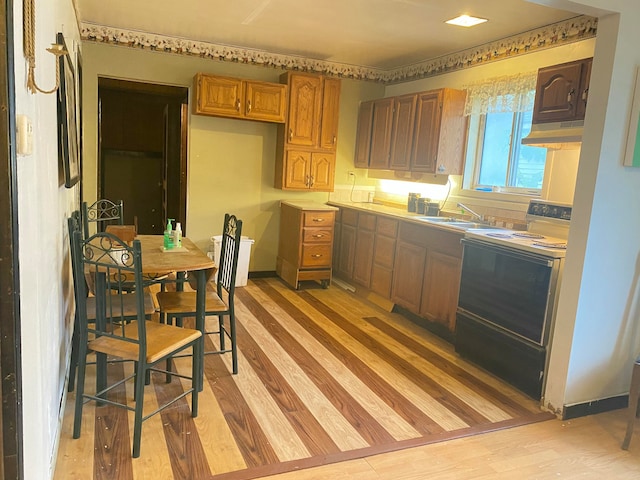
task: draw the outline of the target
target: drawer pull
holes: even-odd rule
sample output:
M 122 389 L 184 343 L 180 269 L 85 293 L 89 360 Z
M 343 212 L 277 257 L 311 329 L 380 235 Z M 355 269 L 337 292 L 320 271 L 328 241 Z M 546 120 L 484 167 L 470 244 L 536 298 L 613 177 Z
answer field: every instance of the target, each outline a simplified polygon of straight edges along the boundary
M 318 218 L 313 218 L 313 221 L 316 222 L 324 222 L 325 220 L 326 219 L 322 218 L 316 217 Z
M 313 237 L 316 238 L 321 238 L 325 236 L 322 234 L 314 234 Z
M 322 254 L 312 254 L 311 257 L 314 258 L 319 258 L 323 256 Z

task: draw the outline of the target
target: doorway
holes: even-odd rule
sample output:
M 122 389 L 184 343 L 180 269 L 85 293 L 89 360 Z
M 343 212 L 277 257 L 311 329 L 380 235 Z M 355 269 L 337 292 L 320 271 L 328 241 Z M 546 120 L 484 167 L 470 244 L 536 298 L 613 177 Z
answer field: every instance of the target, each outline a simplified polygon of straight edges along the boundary
M 98 84 L 99 112 L 98 169 L 97 198 L 107 198 L 113 201 L 123 200 L 124 210 L 124 223 L 137 225 L 138 234 L 162 234 L 168 217 L 180 222 L 186 235 L 186 155 L 188 104 L 188 88 L 100 78 Z

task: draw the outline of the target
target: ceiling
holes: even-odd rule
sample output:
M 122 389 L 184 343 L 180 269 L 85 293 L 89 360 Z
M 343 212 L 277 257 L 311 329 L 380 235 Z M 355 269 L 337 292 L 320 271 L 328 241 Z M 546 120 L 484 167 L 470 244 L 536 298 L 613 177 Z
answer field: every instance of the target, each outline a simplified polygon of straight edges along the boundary
M 180 0 L 157 0 L 153 2 L 122 0 L 77 0 L 80 22 L 110 27 L 258 50 L 285 55 L 295 55 L 317 60 L 388 70 L 432 59 L 574 17 L 576 13 L 545 7 L 522 0 Z M 444 21 L 464 13 L 489 19 L 486 23 L 470 28 L 447 25 Z

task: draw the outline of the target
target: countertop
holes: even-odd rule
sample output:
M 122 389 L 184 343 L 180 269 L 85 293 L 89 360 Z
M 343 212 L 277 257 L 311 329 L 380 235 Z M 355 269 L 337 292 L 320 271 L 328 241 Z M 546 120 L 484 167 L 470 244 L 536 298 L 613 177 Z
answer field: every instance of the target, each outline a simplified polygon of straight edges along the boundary
M 328 204 L 340 208 L 349 208 L 391 217 L 421 225 L 440 229 L 458 233 L 464 234 L 465 229 L 441 223 L 429 222 L 419 219 L 427 215 L 409 212 L 405 209 L 394 207 L 373 202 L 343 202 L 329 201 Z M 460 221 L 466 221 L 465 217 L 460 217 Z M 452 216 L 454 215 L 446 214 L 443 216 Z
M 290 206 L 301 210 L 305 210 L 322 211 L 322 210 L 329 211 L 334 211 L 339 209 L 335 206 L 332 206 L 327 204 L 311 201 L 303 201 L 305 200 L 295 201 L 288 200 L 286 201 L 281 201 L 281 204 L 285 204 Z

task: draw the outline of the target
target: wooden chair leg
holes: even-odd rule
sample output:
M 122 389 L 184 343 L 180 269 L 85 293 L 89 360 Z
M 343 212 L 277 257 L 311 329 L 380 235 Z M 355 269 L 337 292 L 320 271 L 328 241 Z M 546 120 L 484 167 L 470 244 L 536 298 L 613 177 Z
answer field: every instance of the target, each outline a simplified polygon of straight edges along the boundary
M 628 422 L 626 432 L 622 445 L 622 449 L 627 450 L 632 436 L 637 415 L 638 403 L 640 395 L 640 364 L 637 360 L 633 367 L 631 382 L 629 394 L 628 411 L 627 410 Z

